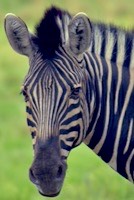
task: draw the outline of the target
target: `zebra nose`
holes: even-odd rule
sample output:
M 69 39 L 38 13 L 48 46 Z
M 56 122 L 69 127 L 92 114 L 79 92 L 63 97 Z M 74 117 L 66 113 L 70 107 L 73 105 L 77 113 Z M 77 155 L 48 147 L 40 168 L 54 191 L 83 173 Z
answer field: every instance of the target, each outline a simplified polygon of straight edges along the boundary
M 59 179 L 63 176 L 64 172 L 64 167 L 61 163 L 57 168 L 55 175 L 55 178 Z M 29 170 L 29 177 L 32 182 L 37 185 L 38 183 L 37 176 L 35 172 L 34 173 L 34 169 L 32 169 L 32 166 Z

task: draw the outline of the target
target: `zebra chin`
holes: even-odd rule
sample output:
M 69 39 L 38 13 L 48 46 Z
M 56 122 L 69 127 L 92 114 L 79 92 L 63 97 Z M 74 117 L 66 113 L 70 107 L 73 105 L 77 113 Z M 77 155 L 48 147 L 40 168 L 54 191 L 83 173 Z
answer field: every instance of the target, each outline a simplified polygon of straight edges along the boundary
M 67 166 L 66 162 L 61 156 L 60 150 L 59 139 L 58 137 L 52 137 L 45 141 L 45 142 L 40 139 L 36 141 L 35 150 L 34 160 L 30 169 L 29 170 L 29 177 L 32 183 L 36 186 L 38 190 L 41 195 L 49 197 L 53 197 L 57 196 L 60 192 L 61 191 L 65 176 L 67 168 Z
M 51 191 L 48 190 L 47 191 L 43 191 L 42 188 L 38 185 L 35 184 L 36 187 L 40 195 L 41 194 L 42 196 L 44 196 L 44 197 L 55 197 L 59 195 L 61 191 L 61 189 L 59 189 L 59 191 L 58 190 L 56 191 L 51 192 Z M 58 192 L 57 191 L 58 191 Z

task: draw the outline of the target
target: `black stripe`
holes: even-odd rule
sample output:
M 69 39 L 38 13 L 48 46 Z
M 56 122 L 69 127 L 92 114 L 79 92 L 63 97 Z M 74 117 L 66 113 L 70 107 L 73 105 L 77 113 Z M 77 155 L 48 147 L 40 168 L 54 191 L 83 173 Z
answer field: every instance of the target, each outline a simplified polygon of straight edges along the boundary
M 66 143 L 65 145 L 65 142 L 61 140 L 61 148 L 67 150 L 69 152 L 72 148 L 72 147 L 67 145 Z
M 27 118 L 27 122 L 28 126 L 33 127 L 35 127 L 34 121 L 33 123 L 30 119 Z
M 60 132 L 61 135 L 65 135 L 69 133 L 73 132 L 77 131 L 75 132 L 80 132 L 80 125 L 76 125 L 76 126 L 71 127 L 68 129 L 61 129 Z
M 125 67 L 129 68 L 130 63 L 131 59 L 131 55 L 132 47 L 133 42 L 131 34 L 127 34 L 125 40 L 125 59 L 123 65 L 123 67 Z
M 114 42 L 115 42 L 112 53 L 111 61 L 115 63 L 116 63 L 118 52 L 118 38 L 117 37 L 119 33 L 118 32 L 117 28 L 110 27 L 110 31 L 113 32 L 114 38 Z
M 106 28 L 105 30 L 104 25 L 102 25 L 101 27 L 100 25 L 100 29 L 102 36 L 102 40 L 101 53 L 100 53 L 103 58 L 105 56 L 106 44 Z
M 81 112 L 76 114 L 75 114 L 71 117 L 65 120 L 62 124 L 62 125 L 66 125 L 70 124 L 70 123 L 78 120 L 82 118 L 82 113 Z
M 32 132 L 31 135 L 33 140 L 35 138 L 36 134 L 36 132 Z

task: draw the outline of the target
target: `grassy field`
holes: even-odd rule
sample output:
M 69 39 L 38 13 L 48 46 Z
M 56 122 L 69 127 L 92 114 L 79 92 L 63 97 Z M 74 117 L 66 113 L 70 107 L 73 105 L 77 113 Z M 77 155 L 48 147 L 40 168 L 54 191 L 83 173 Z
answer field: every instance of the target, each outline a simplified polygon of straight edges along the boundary
M 106 0 L 82 0 L 63 0 L 52 1 L 48 0 L 16 0 L 12 1 L 8 0 L 1 0 L 0 3 L 0 200 L 38 200 L 49 199 L 40 196 L 34 187 L 30 182 L 28 178 L 28 169 L 32 161 L 33 156 L 31 140 L 28 129 L 26 125 L 25 106 L 22 96 L 19 95 L 21 83 L 28 69 L 28 63 L 26 58 L 16 54 L 10 47 L 7 41 L 3 28 L 3 21 L 6 13 L 11 12 L 18 15 L 25 20 L 32 31 L 35 24 L 36 24 L 46 8 L 53 4 L 59 6 L 68 10 L 72 13 L 76 13 L 81 11 L 85 12 L 93 19 L 105 22 L 112 22 L 118 25 L 129 28 L 134 27 L 134 0 Z M 68 170 L 65 182 L 60 196 L 55 198 L 55 200 L 134 200 L 134 186 L 118 175 L 105 164 L 86 147 L 82 145 L 72 151 L 68 160 Z

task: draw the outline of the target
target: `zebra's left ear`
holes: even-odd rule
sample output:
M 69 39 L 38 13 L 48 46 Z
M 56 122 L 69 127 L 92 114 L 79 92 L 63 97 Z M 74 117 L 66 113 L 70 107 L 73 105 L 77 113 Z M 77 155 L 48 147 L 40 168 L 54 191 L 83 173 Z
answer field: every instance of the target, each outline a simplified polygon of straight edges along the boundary
M 91 24 L 88 17 L 83 13 L 78 13 L 71 21 L 68 28 L 69 32 L 69 44 L 68 44 L 71 51 L 77 56 L 78 56 L 83 53 L 89 48 L 92 36 L 92 31 Z

